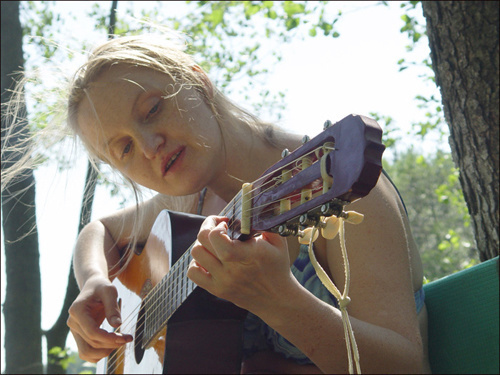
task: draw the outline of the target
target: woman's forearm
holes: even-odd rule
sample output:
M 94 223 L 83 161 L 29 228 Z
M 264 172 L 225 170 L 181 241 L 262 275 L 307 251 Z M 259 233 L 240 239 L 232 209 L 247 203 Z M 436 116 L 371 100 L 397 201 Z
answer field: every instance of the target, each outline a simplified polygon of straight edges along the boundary
M 97 220 L 84 227 L 79 236 L 75 248 L 73 262 L 75 276 L 78 284 L 81 290 L 87 280 L 93 277 L 99 276 L 109 278 L 114 273 L 109 270 L 117 271 L 116 267 L 119 263 L 120 257 L 115 241 L 101 221 Z
M 270 309 L 266 313 L 258 312 L 264 321 L 295 345 L 315 363 L 324 373 L 334 373 L 347 372 L 348 358 L 341 315 L 339 310 L 319 300 L 303 288 L 299 287 L 289 298 L 284 298 L 282 303 L 274 304 L 274 308 Z M 355 318 L 351 316 L 350 319 L 359 350 L 361 368 L 361 372 L 390 373 L 394 372 L 403 373 L 422 373 L 422 352 L 420 343 L 416 337 L 414 341 L 389 329 L 371 324 Z

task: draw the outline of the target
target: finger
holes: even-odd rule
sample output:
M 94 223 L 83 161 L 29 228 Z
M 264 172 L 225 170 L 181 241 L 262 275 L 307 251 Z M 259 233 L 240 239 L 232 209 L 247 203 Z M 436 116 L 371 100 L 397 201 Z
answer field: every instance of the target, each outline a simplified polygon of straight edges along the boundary
M 111 326 L 116 328 L 120 326 L 122 322 L 120 309 L 117 301 L 118 297 L 118 293 L 116 287 L 112 284 L 100 287 L 97 294 L 101 301 L 103 305 L 106 318 L 108 322 Z
M 196 284 L 206 290 L 210 292 L 212 288 L 212 278 L 209 272 L 203 267 L 195 260 L 193 259 L 190 263 L 187 273 L 187 277 L 191 280 Z
M 89 345 L 81 336 L 77 334 L 72 331 L 74 338 L 78 348 L 79 356 L 82 360 L 94 363 L 98 362 L 99 360 L 110 355 L 114 349 L 97 349 Z
M 211 231 L 221 222 L 227 222 L 228 219 L 224 217 L 218 216 L 208 216 L 204 221 L 201 226 L 197 238 L 200 243 L 204 246 L 209 246 L 210 242 L 208 238 Z
M 70 314 L 67 323 L 73 333 L 75 333 L 82 337 L 88 344 L 95 348 L 114 349 L 124 344 L 124 343 L 132 341 L 133 337 L 129 335 L 124 335 L 113 332 L 109 332 L 99 327 L 99 323 L 90 315 L 87 313 L 78 314 L 78 306 L 74 307 L 75 303 L 70 309 Z
M 98 327 L 82 324 L 80 332 L 83 339 L 90 345 L 94 348 L 99 349 L 115 349 L 127 342 L 131 341 L 132 336 L 128 335 L 126 336 L 113 332 L 109 332 L 99 327 Z
M 210 242 L 210 246 L 213 250 L 216 257 L 222 262 L 228 262 L 241 261 L 245 260 L 247 256 L 247 252 L 243 243 L 233 240 L 227 235 L 228 227 L 226 221 L 220 221 L 216 227 L 209 233 L 208 237 Z
M 219 259 L 209 250 L 198 242 L 191 248 L 191 254 L 193 258 L 197 263 L 210 272 L 214 272 L 216 269 L 222 265 Z

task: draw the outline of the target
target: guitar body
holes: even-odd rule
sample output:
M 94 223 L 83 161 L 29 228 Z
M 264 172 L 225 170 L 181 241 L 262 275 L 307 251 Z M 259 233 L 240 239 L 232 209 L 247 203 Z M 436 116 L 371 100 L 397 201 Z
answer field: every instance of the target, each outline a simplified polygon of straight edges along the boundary
M 200 216 L 174 212 L 164 210 L 160 214 L 142 251 L 135 253 L 126 268 L 113 282 L 118 291 L 123 323 L 119 331 L 134 336 L 134 341 L 125 345 L 97 364 L 97 373 L 123 374 L 140 373 L 239 373 L 241 360 L 242 321 L 246 315 L 245 311 L 226 301 L 217 298 L 200 288 L 196 288 L 170 318 L 166 326 L 145 349 L 141 342 L 143 322 L 140 312 L 143 299 L 167 274 L 173 265 L 195 239 L 204 218 Z M 103 324 L 103 329 L 112 330 L 109 325 Z

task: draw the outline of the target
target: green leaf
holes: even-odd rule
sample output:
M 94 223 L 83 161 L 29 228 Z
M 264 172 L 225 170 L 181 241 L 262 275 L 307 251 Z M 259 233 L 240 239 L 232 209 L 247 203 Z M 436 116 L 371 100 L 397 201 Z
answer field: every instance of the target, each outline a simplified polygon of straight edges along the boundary
M 251 16 L 252 16 L 259 12 L 261 8 L 260 6 L 250 2 L 245 2 L 245 16 L 247 20 L 251 18 Z
M 287 18 L 285 22 L 286 30 L 289 31 L 295 28 L 299 25 L 300 20 L 297 18 Z
M 305 7 L 305 5 L 291 1 L 285 1 L 283 4 L 283 9 L 289 18 L 295 15 L 300 13 L 304 13 Z

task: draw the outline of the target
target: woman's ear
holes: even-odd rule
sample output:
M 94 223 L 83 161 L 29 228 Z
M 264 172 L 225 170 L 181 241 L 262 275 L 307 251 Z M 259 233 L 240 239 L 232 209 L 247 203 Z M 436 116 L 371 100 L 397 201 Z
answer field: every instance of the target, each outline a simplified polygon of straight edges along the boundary
M 205 72 L 204 71 L 199 65 L 196 64 L 192 66 L 192 70 L 199 74 L 202 81 L 205 87 L 205 90 L 208 96 L 208 99 L 212 100 L 214 97 L 214 88 L 212 83 Z

